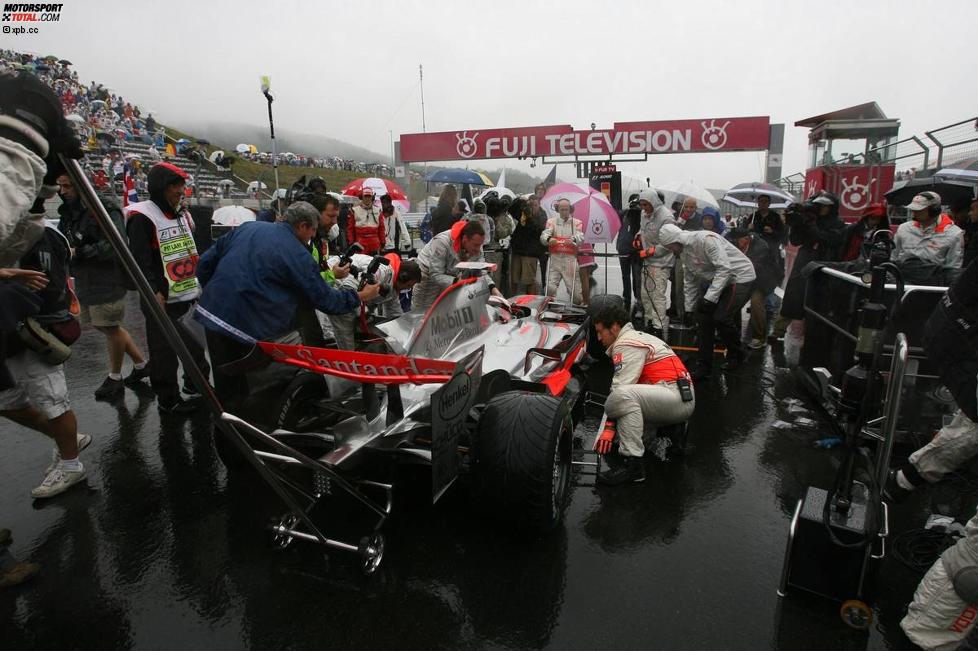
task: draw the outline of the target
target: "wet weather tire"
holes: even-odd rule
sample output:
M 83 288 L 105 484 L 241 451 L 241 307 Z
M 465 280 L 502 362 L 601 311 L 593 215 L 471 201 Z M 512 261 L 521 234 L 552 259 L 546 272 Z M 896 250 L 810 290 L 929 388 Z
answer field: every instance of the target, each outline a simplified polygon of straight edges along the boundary
M 567 402 L 547 395 L 529 392 L 506 392 L 495 397 L 488 403 L 480 421 L 479 432 L 475 442 L 474 459 L 483 493 L 492 506 L 508 519 L 515 519 L 519 525 L 538 531 L 547 531 L 559 524 L 569 494 L 571 475 L 572 424 Z
M 329 392 L 326 384 L 322 376 L 314 373 L 303 372 L 296 375 L 287 387 L 275 409 L 275 416 L 274 429 L 282 429 L 298 432 L 308 431 L 315 429 L 320 413 L 316 408 L 317 403 L 329 397 Z

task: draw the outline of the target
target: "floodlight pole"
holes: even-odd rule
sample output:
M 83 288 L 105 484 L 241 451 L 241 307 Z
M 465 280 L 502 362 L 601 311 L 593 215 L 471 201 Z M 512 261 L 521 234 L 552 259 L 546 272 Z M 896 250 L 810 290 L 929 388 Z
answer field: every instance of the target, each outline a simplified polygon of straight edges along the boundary
M 268 113 L 273 160 L 273 168 L 275 183 L 275 194 L 273 195 L 277 200 L 277 194 L 279 187 L 279 180 L 277 168 L 277 151 L 274 130 L 273 114 L 272 109 L 272 104 L 274 100 L 270 90 L 262 90 L 267 101 Z M 277 215 L 281 218 L 280 202 L 273 201 Z M 259 181 L 259 194 L 261 190 Z

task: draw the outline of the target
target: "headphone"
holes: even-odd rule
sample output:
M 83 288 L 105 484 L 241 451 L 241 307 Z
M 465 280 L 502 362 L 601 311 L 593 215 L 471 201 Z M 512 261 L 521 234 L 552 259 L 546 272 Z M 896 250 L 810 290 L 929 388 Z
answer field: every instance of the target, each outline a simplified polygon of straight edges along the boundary
M 937 201 L 936 205 L 928 206 L 928 215 L 932 217 L 936 217 L 940 215 L 942 210 L 941 202 L 939 198 L 935 193 L 931 192 L 926 192 L 921 194 L 927 195 L 930 199 Z
M 568 200 L 570 199 L 562 198 L 552 204 L 552 208 L 555 212 L 559 213 L 558 205 L 562 202 L 566 201 L 569 206 L 571 216 L 574 214 L 574 205 Z

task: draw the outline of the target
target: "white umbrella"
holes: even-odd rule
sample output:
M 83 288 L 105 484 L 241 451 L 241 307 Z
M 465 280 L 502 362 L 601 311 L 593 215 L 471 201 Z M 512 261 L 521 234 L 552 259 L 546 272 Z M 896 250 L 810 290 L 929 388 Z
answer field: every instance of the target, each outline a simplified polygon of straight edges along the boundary
M 487 193 L 492 192 L 496 192 L 499 198 L 508 197 L 514 201 L 517 195 L 511 190 L 507 188 L 501 186 L 489 187 L 476 198 L 483 198 Z
M 665 198 L 664 203 L 667 207 L 671 206 L 673 202 L 677 201 L 681 202 L 685 199 L 690 197 L 696 199 L 698 209 L 709 206 L 719 209 L 719 204 L 716 198 L 707 190 L 691 182 L 683 181 L 679 182 L 668 182 L 655 186 L 655 189 L 662 192 Z
M 216 163 L 224 158 L 225 152 L 221 150 L 216 150 L 207 157 L 211 162 Z
M 269 187 L 263 182 L 253 181 L 248 184 L 247 189 L 248 193 L 253 193 L 259 190 L 259 186 L 263 190 Z
M 74 113 L 69 115 L 64 118 L 68 121 L 77 123 L 81 124 L 85 124 L 86 120 L 79 114 Z
M 235 151 L 239 153 L 246 153 L 251 152 L 250 145 L 244 143 L 240 143 L 235 147 Z
M 235 227 L 249 221 L 255 221 L 256 217 L 254 212 L 243 206 L 232 205 L 219 208 L 214 211 L 212 217 L 212 223 L 215 225 Z
M 223 179 L 219 181 L 217 185 L 223 187 L 233 187 L 235 182 L 229 179 Z
M 752 182 L 735 185 L 723 195 L 723 200 L 740 207 L 757 207 L 757 198 L 763 194 L 771 198 L 771 208 L 778 209 L 786 208 L 790 204 L 797 201 L 795 197 L 778 187 L 767 183 Z

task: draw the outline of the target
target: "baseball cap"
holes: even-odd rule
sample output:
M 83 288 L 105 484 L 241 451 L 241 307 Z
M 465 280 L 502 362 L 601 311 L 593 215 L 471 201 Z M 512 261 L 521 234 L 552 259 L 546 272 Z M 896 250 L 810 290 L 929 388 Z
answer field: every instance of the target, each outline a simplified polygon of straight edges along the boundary
M 369 195 L 374 197 L 375 193 L 374 189 L 368 186 L 362 188 L 361 195 L 362 196 Z
M 879 217 L 885 217 L 887 213 L 886 206 L 883 202 L 875 202 L 870 204 L 869 204 L 862 214 L 863 217 L 870 217 L 874 216 Z
M 912 202 L 905 207 L 912 211 L 922 210 L 935 206 L 939 207 L 941 204 L 941 196 L 935 192 L 927 191 L 914 196 Z
M 812 203 L 820 205 L 834 205 L 834 202 L 832 201 L 831 197 L 825 194 L 820 194 L 811 200 Z

